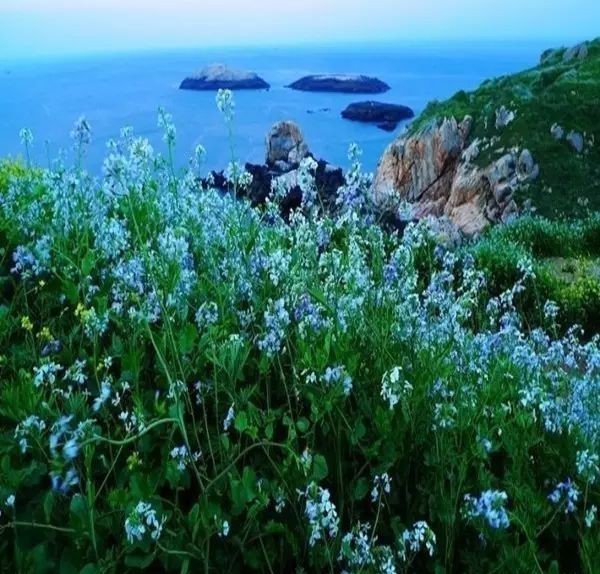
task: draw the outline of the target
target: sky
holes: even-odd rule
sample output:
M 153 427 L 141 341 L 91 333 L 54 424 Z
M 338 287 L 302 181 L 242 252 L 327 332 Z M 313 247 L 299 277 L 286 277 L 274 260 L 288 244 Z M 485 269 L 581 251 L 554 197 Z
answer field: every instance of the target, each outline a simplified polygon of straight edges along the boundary
M 588 39 L 600 35 L 600 0 L 0 0 L 0 58 L 112 51 L 212 46 L 269 45 L 303 43 L 324 44 L 348 42 L 379 42 L 468 40 L 522 40 L 564 42 Z

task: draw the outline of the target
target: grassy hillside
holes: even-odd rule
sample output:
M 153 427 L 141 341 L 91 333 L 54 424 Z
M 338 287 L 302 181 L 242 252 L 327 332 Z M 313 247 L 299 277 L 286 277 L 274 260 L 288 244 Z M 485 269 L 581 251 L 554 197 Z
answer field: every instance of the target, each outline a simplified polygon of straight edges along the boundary
M 540 214 L 550 217 L 566 215 L 579 217 L 590 210 L 600 210 L 600 38 L 588 44 L 589 54 L 584 58 L 563 62 L 564 48 L 549 53 L 543 63 L 534 68 L 517 74 L 486 81 L 476 90 L 469 93 L 461 91 L 445 102 L 432 102 L 411 128 L 414 132 L 435 117 L 450 116 L 461 118 L 468 114 L 474 118 L 473 138 L 479 138 L 490 144 L 477 159 L 480 164 L 486 165 L 503 154 L 504 150 L 514 146 L 526 147 L 532 152 L 541 169 L 540 178 L 527 189 L 522 190 L 518 198 L 522 202 L 529 198 Z M 581 133 L 585 140 L 584 151 L 579 153 L 564 139 L 556 140 L 551 133 L 551 126 L 557 122 L 565 131 L 565 135 L 572 131 Z M 502 106 L 516 113 L 516 117 L 507 127 L 496 129 L 496 110 Z

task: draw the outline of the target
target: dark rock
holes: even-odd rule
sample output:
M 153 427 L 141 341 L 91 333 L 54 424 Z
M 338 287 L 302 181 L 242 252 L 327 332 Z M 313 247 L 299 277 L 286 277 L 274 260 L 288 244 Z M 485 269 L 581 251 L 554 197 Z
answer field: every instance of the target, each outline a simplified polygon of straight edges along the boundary
M 389 132 L 390 132 L 394 131 L 397 127 L 398 123 L 393 121 L 386 121 L 384 122 L 376 124 L 378 128 L 384 131 Z
M 214 65 L 203 69 L 196 75 L 185 78 L 181 84 L 179 89 L 190 90 L 207 91 L 220 89 L 241 90 L 261 90 L 270 88 L 269 84 L 255 73 L 246 71 L 234 70 L 230 69 L 223 65 Z
M 298 166 L 292 166 L 286 171 L 281 171 L 272 165 L 263 165 L 247 163 L 244 169 L 252 175 L 252 182 L 248 188 L 238 190 L 238 196 L 248 198 L 254 207 L 264 204 L 272 191 L 271 185 L 274 178 L 285 174 L 294 172 Z M 324 205 L 330 207 L 334 205 L 337 191 L 346 182 L 342 169 L 335 167 L 323 160 L 318 160 L 315 175 L 315 181 L 320 200 Z M 302 192 L 296 184 L 285 199 L 281 202 L 282 214 L 300 205 Z M 222 192 L 232 192 L 223 172 L 211 172 L 212 187 Z M 206 180 L 202 183 L 208 187 L 210 183 Z
M 351 103 L 341 114 L 343 118 L 355 121 L 371 123 L 376 123 L 378 128 L 388 131 L 393 131 L 397 126 L 400 121 L 412 118 L 414 117 L 414 111 L 407 106 L 371 101 Z
M 300 91 L 319 92 L 363 93 L 367 94 L 382 93 L 387 91 L 391 88 L 387 84 L 376 78 L 360 75 L 331 74 L 327 75 L 314 75 L 306 76 L 300 79 L 288 86 L 289 88 Z

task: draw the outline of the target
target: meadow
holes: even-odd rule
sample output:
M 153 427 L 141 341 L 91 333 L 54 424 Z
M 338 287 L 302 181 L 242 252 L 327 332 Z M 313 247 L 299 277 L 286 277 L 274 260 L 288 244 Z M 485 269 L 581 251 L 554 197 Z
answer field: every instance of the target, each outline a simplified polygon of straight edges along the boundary
M 233 153 L 227 171 L 230 193 L 212 190 L 202 166 L 204 151 L 200 146 L 184 171 L 173 168 L 176 130 L 168 113 L 159 112 L 165 147 L 159 153 L 127 127 L 109 146 L 100 179 L 85 170 L 86 150 L 93 133 L 84 118 L 75 124 L 71 154 L 44 169 L 27 161 L 34 134 L 23 129 L 24 161 L 0 166 L 0 572 L 38 573 L 213 572 L 482 573 L 599 573 L 600 531 L 596 520 L 600 498 L 600 367 L 598 250 L 600 245 L 600 219 L 596 213 L 566 224 L 528 215 L 455 249 L 438 243 L 429 222 L 409 223 L 403 233 L 383 231 L 369 201 L 370 177 L 361 170 L 359 149 L 351 146 L 346 182 L 338 191 L 335 209 L 322 209 L 310 157 L 300 165 L 301 207 L 286 219 L 278 205 L 290 190 L 279 180 L 267 205 L 254 209 L 239 194 L 249 179 Z M 231 93 L 221 91 L 216 99 L 229 134 L 234 134 L 235 108 Z

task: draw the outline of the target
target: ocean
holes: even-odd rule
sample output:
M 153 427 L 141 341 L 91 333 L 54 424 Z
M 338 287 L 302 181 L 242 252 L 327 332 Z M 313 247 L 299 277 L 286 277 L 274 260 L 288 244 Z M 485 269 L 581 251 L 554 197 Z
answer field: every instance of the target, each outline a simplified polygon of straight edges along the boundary
M 395 137 L 373 126 L 343 120 L 339 113 L 350 103 L 367 99 L 409 105 L 418 115 L 430 100 L 447 98 L 459 90 L 473 89 L 486 79 L 535 66 L 545 45 L 513 43 L 433 43 L 357 46 L 208 49 L 131 53 L 9 61 L 0 59 L 0 157 L 23 155 L 18 133 L 22 127 L 28 127 L 35 133 L 32 157 L 40 166 L 71 145 L 69 134 L 75 119 L 84 114 L 93 127 L 93 140 L 86 161 L 87 169 L 100 174 L 107 140 L 118 136 L 121 127 L 131 126 L 137 134 L 148 138 L 156 150 L 165 149 L 156 120 L 159 105 L 171 113 L 177 127 L 176 162 L 182 166 L 198 143 L 207 149 L 206 169 L 223 169 L 231 158 L 227 129 L 216 108 L 214 92 L 179 91 L 178 86 L 183 78 L 208 64 L 218 63 L 255 71 L 271 84 L 271 91 L 241 91 L 235 93 L 236 111 L 234 126 L 235 155 L 239 161 L 264 162 L 265 136 L 272 124 L 279 120 L 294 120 L 301 126 L 310 149 L 316 156 L 345 167 L 348 145 L 356 141 L 363 150 L 363 163 L 366 169 L 373 170 L 386 145 Z M 375 96 L 296 92 L 284 87 L 302 76 L 315 73 L 362 73 L 380 78 L 391 86 L 390 92 Z

